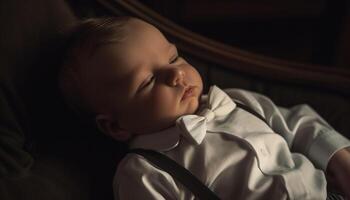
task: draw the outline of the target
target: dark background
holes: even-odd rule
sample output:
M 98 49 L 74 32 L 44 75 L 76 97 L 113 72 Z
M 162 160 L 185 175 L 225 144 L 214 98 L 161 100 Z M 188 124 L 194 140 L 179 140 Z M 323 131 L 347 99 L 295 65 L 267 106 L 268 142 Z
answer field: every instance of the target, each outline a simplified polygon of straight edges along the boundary
M 111 182 L 118 162 L 123 155 L 125 147 L 106 137 L 73 114 L 64 103 L 57 88 L 56 74 L 60 64 L 64 41 L 60 33 L 64 27 L 78 19 L 111 14 L 105 10 L 94 0 L 2 0 L 0 4 L 0 19 L 2 27 L 0 36 L 0 199 L 20 200 L 25 199 L 58 199 L 113 199 Z M 280 2 L 276 0 L 219 0 L 215 1 L 199 0 L 148 0 L 142 2 L 177 23 L 193 31 L 246 50 L 278 58 L 308 63 L 323 64 L 319 67 L 336 67 L 349 69 L 349 2 L 344 0 L 333 1 L 299 0 L 285 0 Z M 308 103 L 319 110 L 342 133 L 349 134 L 348 124 L 350 115 L 349 98 L 323 88 L 310 87 L 306 84 L 294 85 L 293 80 L 288 83 L 276 82 L 227 69 L 188 53 L 191 62 L 200 67 L 208 83 L 219 83 L 222 88 L 232 86 L 254 90 L 272 97 L 278 105 L 288 106 L 299 102 Z M 69 3 L 74 11 L 70 10 L 64 2 Z
M 350 61 L 349 57 L 350 47 L 350 1 L 346 0 L 306 0 L 227 0 L 144 0 L 141 1 L 160 14 L 185 27 L 192 31 L 199 33 L 208 37 L 242 49 L 261 54 L 287 60 L 322 65 L 329 67 L 350 68 Z M 69 2 L 77 14 L 83 17 L 93 16 L 98 10 L 99 5 L 91 0 L 75 0 Z

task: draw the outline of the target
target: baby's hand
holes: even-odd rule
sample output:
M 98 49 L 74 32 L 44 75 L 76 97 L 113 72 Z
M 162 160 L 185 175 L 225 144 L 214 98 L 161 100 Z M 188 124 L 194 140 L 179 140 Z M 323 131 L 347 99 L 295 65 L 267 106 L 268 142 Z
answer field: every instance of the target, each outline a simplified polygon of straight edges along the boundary
M 327 180 L 331 187 L 347 198 L 345 199 L 350 199 L 350 147 L 338 151 L 331 159 L 328 165 L 327 170 Z

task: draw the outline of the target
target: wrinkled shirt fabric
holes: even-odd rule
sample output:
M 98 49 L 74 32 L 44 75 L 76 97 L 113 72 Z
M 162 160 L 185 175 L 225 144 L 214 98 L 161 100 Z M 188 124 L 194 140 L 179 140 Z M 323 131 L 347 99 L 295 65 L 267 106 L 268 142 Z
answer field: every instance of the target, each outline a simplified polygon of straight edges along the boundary
M 224 91 L 213 85 L 209 91 L 208 95 L 203 95 L 200 109 L 196 114 L 181 116 L 173 127 L 155 133 L 137 136 L 129 144 L 130 148 L 139 148 L 155 150 L 164 154 L 184 167 L 200 180 L 223 200 L 234 199 L 238 200 L 271 199 L 269 200 L 293 199 L 297 200 L 312 199 L 318 200 L 326 199 L 327 195 L 325 173 L 328 162 L 334 153 L 343 148 L 350 146 L 350 141 L 337 132 L 311 108 L 306 105 L 299 105 L 288 109 L 276 106 L 269 98 L 260 94 L 240 89 L 228 89 Z M 113 188 L 115 199 L 177 199 L 190 200 L 195 198 L 191 192 L 175 179 L 139 155 L 135 154 L 128 154 L 120 163 L 114 178 Z M 236 105 L 235 101 L 244 104 L 263 116 L 267 123 Z

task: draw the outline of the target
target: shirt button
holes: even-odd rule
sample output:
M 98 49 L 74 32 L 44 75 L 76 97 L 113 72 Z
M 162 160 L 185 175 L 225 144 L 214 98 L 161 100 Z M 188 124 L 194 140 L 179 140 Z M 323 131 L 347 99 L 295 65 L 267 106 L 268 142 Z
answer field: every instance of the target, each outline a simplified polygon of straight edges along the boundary
M 263 148 L 259 148 L 259 150 L 262 156 L 268 156 L 268 154 L 267 150 Z

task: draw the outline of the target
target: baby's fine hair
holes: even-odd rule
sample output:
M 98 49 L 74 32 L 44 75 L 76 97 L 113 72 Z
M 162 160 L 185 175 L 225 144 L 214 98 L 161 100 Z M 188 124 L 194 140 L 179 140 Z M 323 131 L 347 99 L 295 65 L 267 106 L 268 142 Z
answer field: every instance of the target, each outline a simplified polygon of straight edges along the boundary
M 82 92 L 81 83 L 82 80 L 80 75 L 82 70 L 84 70 L 84 63 L 92 56 L 93 56 L 97 48 L 107 44 L 116 43 L 122 41 L 125 36 L 123 32 L 126 23 L 133 18 L 129 17 L 111 17 L 107 18 L 92 18 L 81 21 L 68 28 L 65 32 L 66 40 L 66 47 L 61 69 L 58 76 L 59 83 L 59 87 L 65 101 L 69 106 L 72 109 L 79 115 L 86 117 L 94 117 L 96 113 L 94 111 L 93 104 L 89 101 L 89 97 Z

